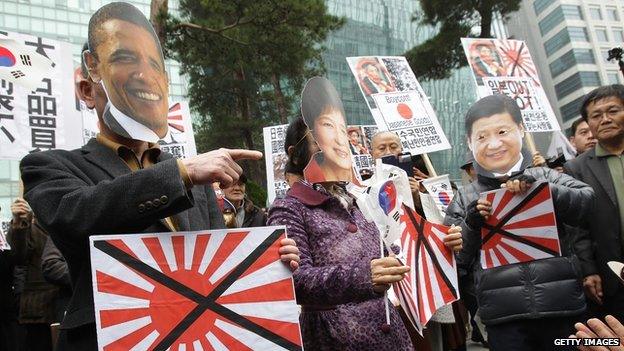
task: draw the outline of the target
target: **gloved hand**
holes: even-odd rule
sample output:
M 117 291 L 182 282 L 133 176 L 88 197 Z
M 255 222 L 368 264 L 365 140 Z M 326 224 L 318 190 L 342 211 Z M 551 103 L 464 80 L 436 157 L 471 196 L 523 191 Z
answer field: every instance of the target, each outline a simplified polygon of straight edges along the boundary
M 475 230 L 480 230 L 489 215 L 491 210 L 491 206 L 490 202 L 484 199 L 475 200 L 468 205 L 467 209 L 465 223 L 471 228 Z
M 507 189 L 513 193 L 518 193 L 522 194 L 526 192 L 536 180 L 532 175 L 521 174 L 511 178 L 505 183 L 500 186 Z

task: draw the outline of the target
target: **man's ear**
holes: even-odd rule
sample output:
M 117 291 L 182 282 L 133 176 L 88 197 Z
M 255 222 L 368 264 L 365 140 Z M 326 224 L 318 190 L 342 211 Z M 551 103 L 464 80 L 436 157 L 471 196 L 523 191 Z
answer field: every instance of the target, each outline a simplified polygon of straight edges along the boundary
M 473 151 L 471 141 L 469 135 L 466 140 L 468 147 L 470 151 Z
M 95 108 L 95 93 L 93 83 L 88 79 L 82 79 L 78 82 L 77 86 L 77 90 L 79 98 L 84 101 L 86 106 L 90 109 Z
M 98 83 L 101 81 L 101 77 L 97 68 L 97 60 L 93 54 L 89 50 L 85 50 L 82 54 L 83 55 L 83 59 L 87 68 L 87 74 L 91 79 L 93 82 Z
M 522 138 L 524 138 L 525 133 L 525 129 L 523 123 L 519 123 L 518 126 L 520 133 Z
M 569 135 L 568 140 L 572 145 L 574 145 L 575 136 L 573 135 L 574 136 L 570 136 Z

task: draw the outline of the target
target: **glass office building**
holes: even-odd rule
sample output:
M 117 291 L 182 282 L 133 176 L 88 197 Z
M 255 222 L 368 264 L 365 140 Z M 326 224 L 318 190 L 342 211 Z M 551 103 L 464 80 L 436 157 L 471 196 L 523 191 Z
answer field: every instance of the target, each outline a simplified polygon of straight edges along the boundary
M 331 34 L 325 44 L 327 48 L 324 58 L 328 77 L 341 93 L 349 123 L 356 124 L 375 124 L 355 80 L 346 62 L 345 57 L 352 56 L 381 55 L 403 55 L 406 51 L 435 34 L 436 30 L 429 26 L 424 26 L 412 20 L 413 15 L 419 12 L 418 2 L 411 0 L 327 0 L 328 11 L 334 15 L 346 17 L 347 21 L 343 28 Z M 458 179 L 460 175 L 459 167 L 464 161 L 464 155 L 467 149 L 464 133 L 463 117 L 468 108 L 476 99 L 475 84 L 468 67 L 454 71 L 450 78 L 437 81 L 420 81 L 423 88 L 428 95 L 440 122 L 453 148 L 449 150 L 429 154 L 438 174 L 450 173 L 452 179 Z

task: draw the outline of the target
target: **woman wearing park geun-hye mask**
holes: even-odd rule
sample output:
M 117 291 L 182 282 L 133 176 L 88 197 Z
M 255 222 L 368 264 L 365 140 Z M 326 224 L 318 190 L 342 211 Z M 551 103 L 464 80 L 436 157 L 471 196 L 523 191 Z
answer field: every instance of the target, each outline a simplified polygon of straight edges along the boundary
M 335 181 L 353 181 L 352 159 L 349 144 L 345 114 L 342 102 L 336 90 L 328 79 L 321 77 L 314 77 L 307 82 L 302 94 L 301 110 L 305 123 L 311 131 L 313 137 L 321 151 L 313 156 L 304 172 L 305 179 L 312 183 Z
M 88 42 L 89 49 L 83 52 L 89 75 L 94 83 L 100 83 L 108 99 L 103 116 L 103 120 L 109 128 L 117 134 L 126 138 L 145 141 L 154 143 L 165 137 L 168 131 L 167 117 L 168 111 L 168 83 L 162 50 L 156 34 L 150 22 L 143 16 L 127 11 L 125 17 L 117 11 L 114 19 L 109 19 L 105 16 L 101 16 L 101 23 L 89 23 Z M 116 33 L 112 36 L 103 35 L 102 25 L 107 28 L 106 33 Z

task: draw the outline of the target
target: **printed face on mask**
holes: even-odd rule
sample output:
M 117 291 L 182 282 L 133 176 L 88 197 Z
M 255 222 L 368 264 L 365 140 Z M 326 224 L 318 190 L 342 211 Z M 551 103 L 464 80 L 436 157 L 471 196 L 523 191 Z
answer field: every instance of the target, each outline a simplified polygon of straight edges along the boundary
M 329 108 L 325 110 L 314 122 L 313 131 L 313 135 L 320 149 L 323 153 L 325 165 L 333 169 L 351 171 L 351 157 L 348 145 L 349 141 L 347 135 L 345 118 L 339 110 Z
M 468 141 L 476 162 L 487 171 L 498 173 L 507 173 L 519 160 L 522 147 L 522 138 L 524 134 L 523 126 L 515 123 L 512 117 L 509 113 L 505 112 L 478 119 L 473 124 L 471 134 Z
M 109 99 L 113 106 L 126 115 L 150 129 L 161 138 L 165 136 L 168 130 L 167 120 L 168 106 L 168 82 L 160 47 L 153 35 L 144 28 L 129 22 L 117 19 L 105 21 L 101 26 L 98 35 L 102 39 L 96 49 L 97 64 L 95 82 L 99 77 L 104 85 Z

